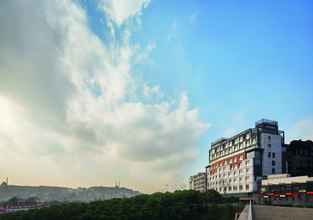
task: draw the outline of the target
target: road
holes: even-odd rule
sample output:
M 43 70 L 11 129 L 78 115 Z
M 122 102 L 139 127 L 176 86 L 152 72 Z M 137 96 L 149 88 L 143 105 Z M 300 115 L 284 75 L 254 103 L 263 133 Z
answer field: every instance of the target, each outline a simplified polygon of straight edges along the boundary
M 255 220 L 313 220 L 313 208 L 303 208 L 285 207 L 271 206 L 267 206 L 255 205 L 254 208 L 254 214 Z

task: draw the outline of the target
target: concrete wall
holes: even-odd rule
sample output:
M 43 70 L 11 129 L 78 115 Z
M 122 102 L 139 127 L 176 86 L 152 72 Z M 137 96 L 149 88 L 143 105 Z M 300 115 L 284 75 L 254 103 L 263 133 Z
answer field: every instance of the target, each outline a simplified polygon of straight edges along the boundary
M 272 171 L 273 167 L 275 169 L 275 173 L 277 174 L 282 173 L 282 140 L 280 135 L 276 135 L 264 133 L 262 133 L 260 139 L 261 137 L 261 146 L 264 150 L 263 157 L 263 176 L 273 174 Z M 272 161 L 275 161 L 275 166 L 272 165 Z M 275 154 L 275 158 L 273 158 L 273 153 Z M 269 156 L 270 153 L 270 158 Z

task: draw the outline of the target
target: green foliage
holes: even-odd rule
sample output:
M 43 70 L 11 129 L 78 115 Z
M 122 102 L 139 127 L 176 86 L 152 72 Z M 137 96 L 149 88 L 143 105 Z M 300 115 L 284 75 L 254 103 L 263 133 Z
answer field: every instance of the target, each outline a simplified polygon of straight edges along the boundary
M 206 193 L 201 193 L 194 191 L 177 191 L 173 193 L 155 193 L 151 195 L 140 195 L 132 198 L 118 199 L 114 199 L 103 201 L 98 201 L 87 203 L 67 203 L 55 205 L 46 208 L 24 212 L 14 213 L 0 216 L 1 220 L 67 220 L 191 220 L 195 219 L 200 220 L 226 220 L 230 220 L 234 218 L 234 214 L 236 210 L 235 206 L 227 205 L 221 195 L 214 191 L 210 191 Z

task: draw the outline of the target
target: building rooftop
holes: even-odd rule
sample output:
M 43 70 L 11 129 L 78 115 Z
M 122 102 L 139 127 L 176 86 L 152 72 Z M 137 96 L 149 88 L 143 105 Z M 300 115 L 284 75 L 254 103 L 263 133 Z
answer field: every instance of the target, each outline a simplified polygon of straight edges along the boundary
M 277 126 L 278 124 L 278 122 L 273 120 L 265 119 L 260 119 L 262 120 L 258 120 L 255 124 L 255 126 L 257 126 L 261 124 L 271 124 Z
M 253 132 L 254 131 L 253 129 L 255 128 L 250 128 L 248 129 L 247 129 L 236 134 L 228 138 L 225 137 L 217 139 L 217 140 L 211 143 L 211 146 L 221 143 L 225 141 L 230 141 L 236 139 L 238 137 L 251 131 Z
M 255 123 L 255 127 L 253 128 L 249 128 L 234 135 L 228 138 L 225 137 L 219 138 L 211 143 L 211 146 L 221 143 L 225 141 L 230 141 L 237 138 L 238 137 L 242 135 L 251 131 L 252 132 L 256 132 L 256 128 L 263 125 L 271 125 L 278 128 L 278 122 L 273 120 L 265 119 L 261 119 L 256 122 Z

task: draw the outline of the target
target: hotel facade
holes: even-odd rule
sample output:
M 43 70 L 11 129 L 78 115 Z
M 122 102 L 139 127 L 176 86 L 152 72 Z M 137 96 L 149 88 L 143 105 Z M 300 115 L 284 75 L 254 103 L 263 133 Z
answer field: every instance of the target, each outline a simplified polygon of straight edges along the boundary
M 278 122 L 270 120 L 263 119 L 255 123 L 255 127 L 243 131 L 229 138 L 222 138 L 212 143 L 209 152 L 209 164 L 206 168 L 207 189 L 213 189 L 223 194 L 243 194 L 256 192 L 260 190 L 262 177 L 274 174 L 279 174 L 286 171 L 285 164 L 284 132 L 279 130 Z

